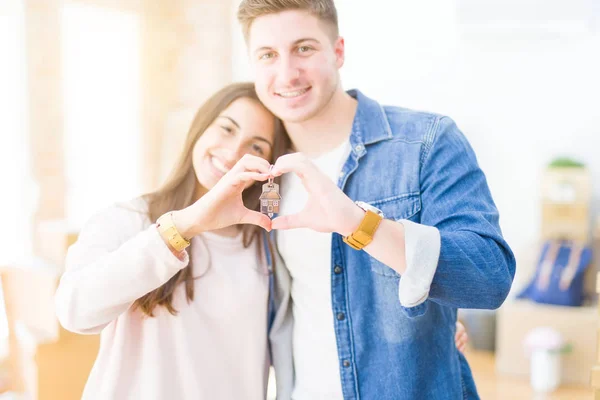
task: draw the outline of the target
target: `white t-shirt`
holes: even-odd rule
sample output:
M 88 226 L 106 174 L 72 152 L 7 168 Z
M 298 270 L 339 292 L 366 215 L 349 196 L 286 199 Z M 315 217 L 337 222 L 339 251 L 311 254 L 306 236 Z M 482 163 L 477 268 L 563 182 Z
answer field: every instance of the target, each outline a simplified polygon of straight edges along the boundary
M 295 382 L 292 396 L 293 400 L 335 400 L 343 398 L 331 297 L 331 234 L 317 232 L 308 229 L 280 230 L 276 236 L 279 251 L 292 278 L 291 291 L 293 302 L 294 327 L 293 334 L 293 347 Z M 441 243 L 440 234 L 437 228 L 419 224 L 406 220 L 397 220 L 404 226 L 405 270 L 399 283 L 398 300 L 403 307 L 413 307 L 422 303 L 427 299 L 431 283 L 437 267 Z M 299 178 L 293 174 L 285 174 L 282 179 L 281 189 L 282 199 L 280 210 L 282 215 L 296 213 L 303 208 L 307 200 L 307 194 Z M 342 168 L 350 152 L 350 145 L 347 141 L 339 147 L 312 160 L 315 165 L 336 184 L 340 177 Z
M 293 301 L 294 330 L 293 335 L 293 349 L 295 376 L 295 382 L 292 398 L 296 400 L 330 400 L 343 399 L 331 300 L 331 246 L 332 234 L 303 229 L 277 231 L 278 249 L 292 278 L 291 294 Z M 303 208 L 307 200 L 307 194 L 299 178 L 294 174 L 287 174 L 282 177 L 281 191 L 282 199 L 280 211 L 282 215 L 296 213 Z M 336 184 L 342 168 L 350 152 L 350 141 L 345 141 L 341 146 L 312 160 L 319 169 Z

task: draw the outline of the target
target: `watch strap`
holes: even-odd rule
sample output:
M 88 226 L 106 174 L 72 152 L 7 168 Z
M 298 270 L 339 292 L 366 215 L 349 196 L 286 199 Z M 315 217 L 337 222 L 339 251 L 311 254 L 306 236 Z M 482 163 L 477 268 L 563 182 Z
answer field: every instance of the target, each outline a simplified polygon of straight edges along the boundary
M 156 225 L 160 235 L 162 236 L 173 249 L 179 252 L 185 249 L 190 245 L 190 241 L 182 236 L 174 224 L 172 216 L 172 212 L 169 212 L 158 218 Z
M 380 224 L 383 218 L 379 215 L 369 210 L 367 210 L 364 217 L 356 231 L 350 235 L 343 238 L 344 242 L 356 250 L 361 250 L 373 240 L 374 235 Z

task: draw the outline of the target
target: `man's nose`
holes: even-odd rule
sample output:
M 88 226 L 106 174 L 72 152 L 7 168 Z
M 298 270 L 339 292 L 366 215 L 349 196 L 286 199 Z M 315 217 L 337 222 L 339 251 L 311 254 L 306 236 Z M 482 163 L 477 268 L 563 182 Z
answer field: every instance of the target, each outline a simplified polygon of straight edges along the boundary
M 279 85 L 285 87 L 289 87 L 294 86 L 297 82 L 300 76 L 300 67 L 298 62 L 292 57 L 281 57 L 278 70 L 278 77 Z

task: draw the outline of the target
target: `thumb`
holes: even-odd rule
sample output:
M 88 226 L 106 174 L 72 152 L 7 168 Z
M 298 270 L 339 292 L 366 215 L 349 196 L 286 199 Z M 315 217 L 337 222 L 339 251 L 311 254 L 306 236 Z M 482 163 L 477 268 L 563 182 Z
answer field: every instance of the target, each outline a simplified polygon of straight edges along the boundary
M 244 224 L 251 224 L 259 226 L 268 231 L 271 231 L 272 227 L 271 225 L 272 221 L 268 216 L 259 212 L 248 210 L 246 214 L 242 218 L 240 222 Z
M 296 214 L 281 216 L 277 217 L 273 220 L 271 225 L 272 229 L 282 229 L 280 230 L 293 229 L 307 227 L 304 221 L 304 219 L 300 213 Z

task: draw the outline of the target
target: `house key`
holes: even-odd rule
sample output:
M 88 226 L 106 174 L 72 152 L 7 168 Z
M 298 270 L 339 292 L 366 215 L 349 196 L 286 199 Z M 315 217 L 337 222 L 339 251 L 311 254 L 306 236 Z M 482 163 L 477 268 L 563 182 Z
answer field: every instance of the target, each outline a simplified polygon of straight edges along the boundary
M 270 219 L 275 214 L 279 213 L 280 202 L 282 198 L 279 192 L 279 185 L 273 182 L 274 178 L 272 176 L 268 179 L 268 183 L 263 184 L 262 189 L 262 193 L 260 197 L 260 212 L 269 216 Z M 269 172 L 274 167 L 271 164 Z

